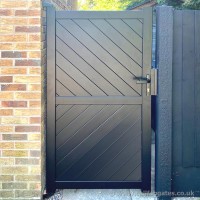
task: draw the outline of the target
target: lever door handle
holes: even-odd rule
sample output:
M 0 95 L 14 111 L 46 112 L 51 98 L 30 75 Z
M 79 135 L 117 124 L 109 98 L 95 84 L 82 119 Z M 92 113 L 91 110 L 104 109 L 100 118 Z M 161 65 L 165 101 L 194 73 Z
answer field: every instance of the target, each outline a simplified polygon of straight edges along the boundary
M 136 77 L 137 81 L 135 82 L 138 84 L 146 84 L 151 82 L 150 76 L 148 75 L 145 77 Z

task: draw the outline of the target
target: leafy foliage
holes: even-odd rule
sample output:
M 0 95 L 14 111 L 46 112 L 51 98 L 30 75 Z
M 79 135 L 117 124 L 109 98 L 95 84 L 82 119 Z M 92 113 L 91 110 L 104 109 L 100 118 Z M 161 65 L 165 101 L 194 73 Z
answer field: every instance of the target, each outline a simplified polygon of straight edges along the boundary
M 79 0 L 79 9 L 82 10 L 126 10 L 124 9 L 128 8 L 126 7 L 137 0 Z
M 79 9 L 82 10 L 126 10 L 128 6 L 129 6 L 135 3 L 141 3 L 145 1 L 143 0 L 78 0 L 79 4 Z M 158 0 L 156 1 L 160 4 L 163 4 L 177 8 L 184 9 L 182 8 L 195 9 L 200 9 L 200 0 Z
M 200 0 L 157 0 L 158 3 L 167 5 L 179 8 L 197 9 L 200 9 Z

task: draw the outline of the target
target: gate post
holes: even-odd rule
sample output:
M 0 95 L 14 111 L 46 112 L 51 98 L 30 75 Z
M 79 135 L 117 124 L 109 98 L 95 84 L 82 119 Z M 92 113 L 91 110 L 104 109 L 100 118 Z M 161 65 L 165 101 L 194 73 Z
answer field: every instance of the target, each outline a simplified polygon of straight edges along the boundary
M 158 193 L 159 199 L 171 199 L 171 179 L 172 157 L 172 65 L 173 43 L 173 7 L 161 6 L 163 7 L 157 7 L 157 54 L 158 82 L 158 94 L 156 102 L 157 105 L 156 112 L 157 119 L 156 120 L 156 167 L 156 192 Z

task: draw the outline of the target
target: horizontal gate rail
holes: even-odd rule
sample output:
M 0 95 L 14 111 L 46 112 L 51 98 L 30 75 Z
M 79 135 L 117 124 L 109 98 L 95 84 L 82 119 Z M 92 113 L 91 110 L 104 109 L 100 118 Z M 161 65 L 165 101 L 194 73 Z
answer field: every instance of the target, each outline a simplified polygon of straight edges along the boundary
M 60 12 L 56 12 L 56 19 L 64 19 L 68 18 L 79 19 L 79 18 L 83 19 L 87 19 L 92 17 L 94 19 L 100 19 L 104 18 L 109 19 L 107 18 L 114 19 L 124 18 L 128 19 L 128 18 L 132 19 L 137 18 L 137 19 L 141 18 L 142 19 L 144 18 L 144 14 L 143 11 L 136 11 L 132 12 L 118 11 L 118 13 L 117 15 L 113 15 L 114 12 L 112 11 L 103 11 L 99 12 L 93 11 L 87 12 L 83 11 L 75 12 L 77 11 L 73 12 L 74 11 L 69 12 L 63 11 L 58 11 Z
M 128 104 L 130 105 L 135 104 L 139 105 L 142 104 L 142 97 L 138 97 L 118 96 L 109 96 L 105 97 L 101 96 L 102 97 L 97 97 L 91 96 L 93 97 L 56 97 L 56 104 L 63 104 L 61 105 L 70 104 L 80 104 L 91 105 L 89 104 L 97 105 L 95 104 L 102 105 L 108 104 L 115 105 Z

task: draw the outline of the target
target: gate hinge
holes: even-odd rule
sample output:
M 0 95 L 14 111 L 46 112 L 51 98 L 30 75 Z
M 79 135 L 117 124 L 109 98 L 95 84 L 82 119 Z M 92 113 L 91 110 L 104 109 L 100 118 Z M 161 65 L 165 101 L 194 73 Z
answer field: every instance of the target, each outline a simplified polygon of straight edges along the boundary
M 155 95 L 156 97 L 157 93 L 157 69 L 153 68 L 151 70 L 151 95 Z

